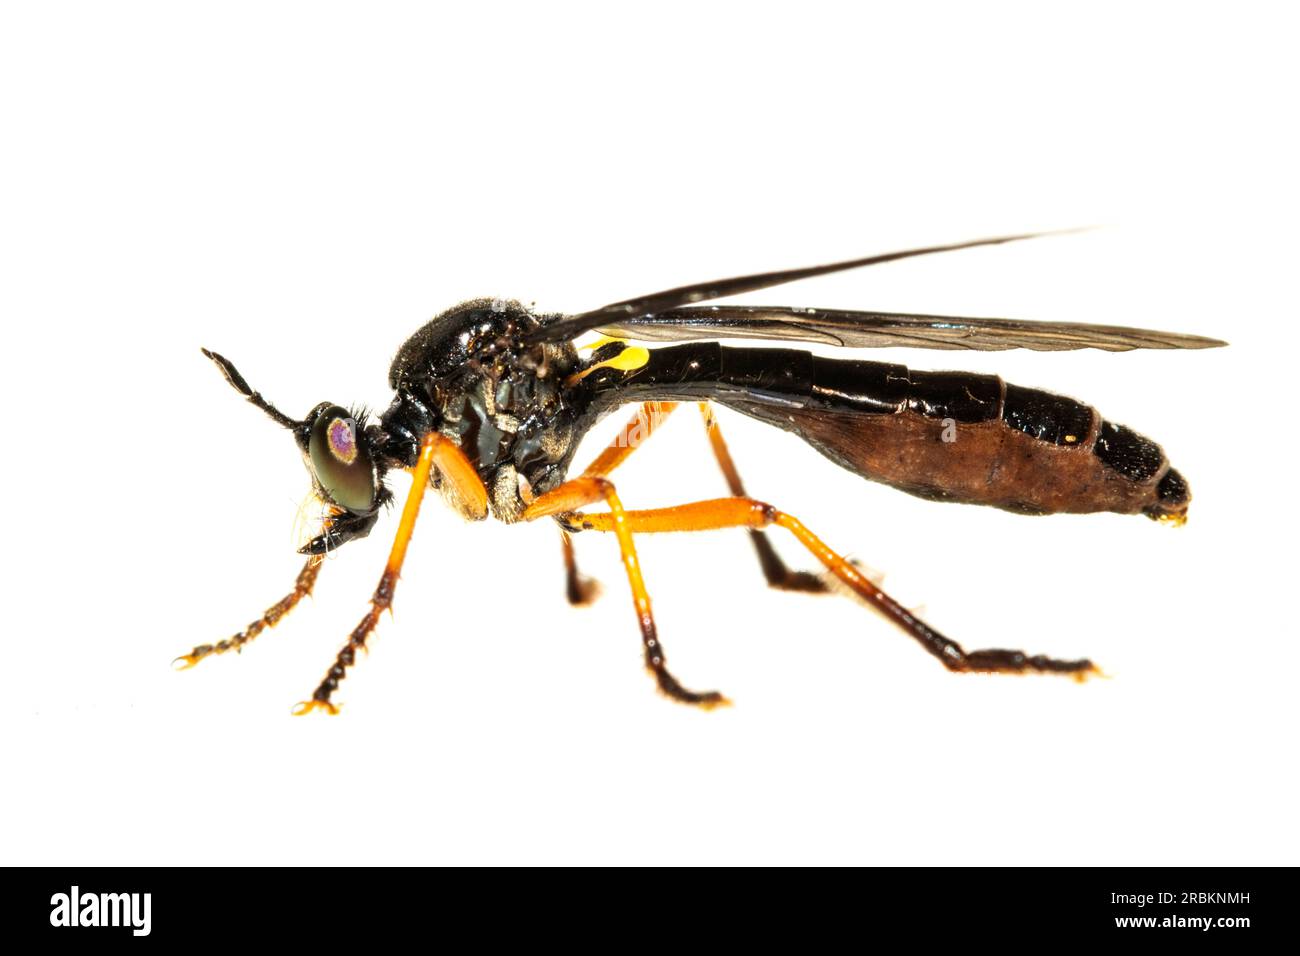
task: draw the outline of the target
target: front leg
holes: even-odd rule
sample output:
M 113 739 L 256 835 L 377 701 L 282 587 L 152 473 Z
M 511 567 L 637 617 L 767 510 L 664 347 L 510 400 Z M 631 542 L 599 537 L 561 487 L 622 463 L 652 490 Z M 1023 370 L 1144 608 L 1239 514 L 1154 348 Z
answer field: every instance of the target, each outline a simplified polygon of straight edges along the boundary
M 229 651 L 241 652 L 244 645 L 252 641 L 268 627 L 273 627 L 299 603 L 302 598 L 311 594 L 324 559 L 324 555 L 312 555 L 303 566 L 290 593 L 268 608 L 261 617 L 251 623 L 242 631 L 229 638 L 216 643 L 196 646 L 188 653 L 173 660 L 173 667 L 178 670 L 189 669 L 208 656 L 224 654 Z
M 403 507 L 398 529 L 383 572 L 370 601 L 370 607 L 354 630 L 309 700 L 298 703 L 292 711 L 297 716 L 320 710 L 336 715 L 339 706 L 332 701 L 332 696 L 356 660 L 357 652 L 365 650 L 367 642 L 377 625 L 382 611 L 391 609 L 394 594 L 424 495 L 430 484 L 430 477 L 435 466 L 447 481 L 452 482 L 461 499 L 472 513 L 487 514 L 487 490 L 461 449 L 444 436 L 431 432 L 422 437 L 419 456 L 412 470 L 412 486 Z

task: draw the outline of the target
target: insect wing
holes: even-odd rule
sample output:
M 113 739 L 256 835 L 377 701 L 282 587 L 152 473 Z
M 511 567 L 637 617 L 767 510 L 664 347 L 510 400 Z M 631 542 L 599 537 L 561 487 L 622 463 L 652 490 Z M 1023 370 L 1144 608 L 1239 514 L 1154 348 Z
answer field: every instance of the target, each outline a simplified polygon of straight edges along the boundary
M 533 337 L 533 341 L 560 341 L 573 338 L 589 330 L 618 324 L 629 318 L 654 316 L 678 307 L 759 290 L 803 279 L 920 256 L 1031 239 L 1058 233 L 1033 233 L 1004 236 L 898 251 L 822 265 L 713 280 L 674 288 L 610 304 L 581 314 L 563 317 L 545 326 Z
M 598 329 L 610 337 L 657 341 L 685 341 L 721 338 L 746 338 L 811 342 L 851 348 L 903 347 L 948 350 L 1010 350 L 1060 351 L 1092 348 L 1110 351 L 1145 349 L 1200 349 L 1224 346 L 1226 342 L 1201 336 L 1119 326 L 879 312 L 784 307 L 710 306 L 678 308 L 661 314 L 634 317 Z

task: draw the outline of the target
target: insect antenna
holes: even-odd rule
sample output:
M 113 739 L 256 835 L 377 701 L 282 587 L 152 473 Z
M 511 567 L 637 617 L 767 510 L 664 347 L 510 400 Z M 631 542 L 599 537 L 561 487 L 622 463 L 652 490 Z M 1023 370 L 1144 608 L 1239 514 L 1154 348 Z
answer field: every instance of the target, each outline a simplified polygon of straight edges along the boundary
M 294 430 L 303 428 L 306 423 L 292 418 L 284 414 L 252 388 L 229 360 L 220 354 L 202 347 L 202 354 L 213 361 L 231 386 L 249 401 L 282 426 Z

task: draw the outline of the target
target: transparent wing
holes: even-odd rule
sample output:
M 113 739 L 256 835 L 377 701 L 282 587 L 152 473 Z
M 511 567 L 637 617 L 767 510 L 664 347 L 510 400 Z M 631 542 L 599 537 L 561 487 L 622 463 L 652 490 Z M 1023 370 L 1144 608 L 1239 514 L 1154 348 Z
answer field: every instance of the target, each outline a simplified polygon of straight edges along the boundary
M 762 289 L 798 280 L 920 256 L 1000 244 L 1079 230 L 1062 230 L 1055 233 L 1018 234 L 893 252 L 822 265 L 713 280 L 674 288 L 614 303 L 580 314 L 562 317 L 548 324 L 529 337 L 534 341 L 560 341 L 574 338 L 585 331 L 622 322 L 630 318 L 640 318 L 664 313 L 675 308 Z
M 1220 347 L 1228 343 L 1202 336 L 1108 325 L 787 307 L 708 306 L 676 308 L 662 313 L 632 317 L 599 326 L 599 332 L 612 337 L 656 341 L 684 341 L 732 337 L 812 342 L 852 348 L 902 347 L 936 349 L 1063 351 L 1091 348 L 1113 351 L 1141 349 L 1198 349 Z

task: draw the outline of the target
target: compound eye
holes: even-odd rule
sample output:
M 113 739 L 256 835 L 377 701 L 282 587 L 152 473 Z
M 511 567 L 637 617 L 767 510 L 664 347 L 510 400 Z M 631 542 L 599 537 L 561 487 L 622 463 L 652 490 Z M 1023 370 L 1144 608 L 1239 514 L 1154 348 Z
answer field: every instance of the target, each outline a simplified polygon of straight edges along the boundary
M 352 512 L 363 513 L 373 510 L 376 493 L 373 463 L 359 433 L 359 425 L 344 408 L 329 405 L 320 412 L 312 428 L 309 443 L 309 453 L 313 469 L 320 486 L 334 503 Z

